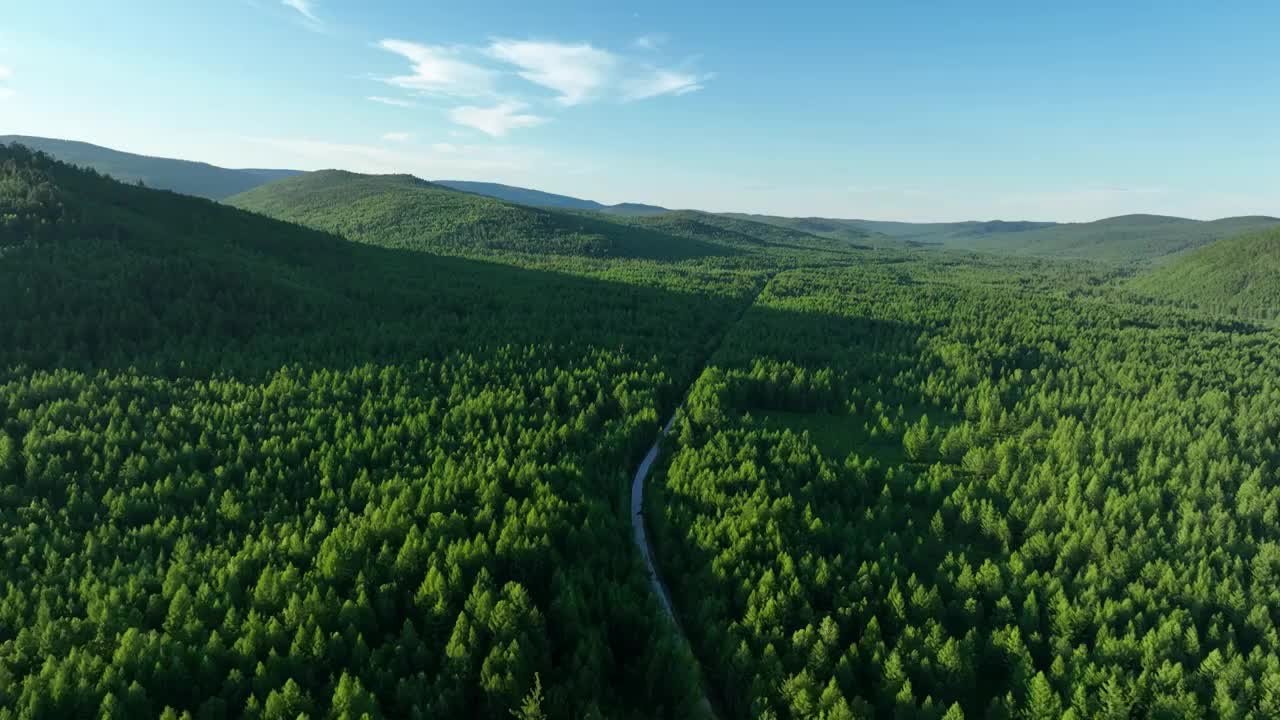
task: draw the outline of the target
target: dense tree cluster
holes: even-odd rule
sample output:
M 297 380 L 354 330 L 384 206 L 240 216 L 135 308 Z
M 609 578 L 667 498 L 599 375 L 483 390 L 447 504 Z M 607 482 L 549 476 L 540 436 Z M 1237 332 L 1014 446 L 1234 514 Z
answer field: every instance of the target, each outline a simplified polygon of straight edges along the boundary
M 122 718 L 154 716 L 166 707 L 204 717 L 342 717 L 343 693 L 375 710 L 373 717 L 502 717 L 527 694 L 538 671 L 548 680 L 548 708 L 590 714 L 655 703 L 675 712 L 688 697 L 687 676 L 663 670 L 687 665 L 664 635 L 633 559 L 618 500 L 629 460 L 651 440 L 657 422 L 655 388 L 664 382 L 657 367 L 602 350 L 567 364 L 547 349 L 535 347 L 412 365 L 308 371 L 287 367 L 260 382 L 166 380 L 135 373 L 39 372 L 0 387 L 0 452 L 6 592 L 0 603 L 0 704 L 32 717 L 86 717 L 114 705 Z
M 1280 488 L 1280 333 L 1242 320 L 1226 321 L 1123 289 L 1126 268 L 907 249 L 861 232 L 684 212 L 631 219 L 523 208 L 402 178 L 319 172 L 235 200 L 276 220 L 190 197 L 131 186 L 13 147 L 0 149 L 0 718 L 700 717 L 697 662 L 663 619 L 631 540 L 626 492 L 630 470 L 689 388 L 648 502 L 660 562 L 708 683 L 730 718 L 1265 718 L 1280 715 Z
M 1280 334 L 1247 325 L 1213 323 L 1173 310 L 1099 299 L 1071 282 L 1056 288 L 1034 267 L 1008 267 L 1003 279 L 988 272 L 928 262 L 788 273 L 775 277 L 698 381 L 674 433 L 671 463 L 650 503 L 662 561 L 696 648 L 731 717 L 1120 718 L 1276 717 L 1280 711 L 1280 549 L 1279 544 Z M 842 442 L 832 443 L 807 430 L 817 424 L 838 429 Z
M 1158 268 L 1140 274 L 1131 282 L 1131 287 L 1141 293 L 1220 313 L 1229 313 L 1259 320 L 1280 321 L 1280 226 L 1267 230 L 1225 239 L 1181 256 Z
M 37 241 L 26 230 L 0 261 L 0 546 L 4 559 L 0 601 L 0 717 L 500 717 L 516 708 L 531 717 L 689 716 L 697 712 L 691 660 L 662 620 L 631 545 L 625 501 L 627 472 L 727 325 L 759 285 L 752 272 L 671 273 L 660 288 L 644 286 L 650 267 L 578 268 L 585 276 L 368 247 L 192 198 L 123 185 L 14 149 L 0 149 L 6 216 L 39 217 L 46 229 Z

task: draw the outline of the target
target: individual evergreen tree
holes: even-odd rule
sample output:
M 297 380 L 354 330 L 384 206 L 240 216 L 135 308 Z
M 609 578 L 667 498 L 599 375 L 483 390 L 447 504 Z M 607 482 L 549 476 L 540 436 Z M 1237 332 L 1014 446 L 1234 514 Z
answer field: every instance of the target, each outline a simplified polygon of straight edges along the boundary
M 519 708 L 511 710 L 511 714 L 519 720 L 546 720 L 547 716 L 543 710 L 543 693 L 540 675 L 535 673 L 533 686 L 520 704 Z

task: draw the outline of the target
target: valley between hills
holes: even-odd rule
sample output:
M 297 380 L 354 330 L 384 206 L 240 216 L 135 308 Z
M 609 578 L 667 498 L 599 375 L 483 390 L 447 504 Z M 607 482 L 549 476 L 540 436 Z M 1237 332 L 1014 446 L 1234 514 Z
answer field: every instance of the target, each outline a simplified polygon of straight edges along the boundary
M 0 136 L 0 369 L 0 718 L 826 718 L 1263 718 L 1280 716 L 1280 445 L 1280 219 L 1258 215 L 1206 221 L 1143 214 L 1073 224 L 1012 219 L 921 223 L 712 212 L 635 203 L 608 204 L 503 185 L 341 171 L 235 170 L 46 138 Z

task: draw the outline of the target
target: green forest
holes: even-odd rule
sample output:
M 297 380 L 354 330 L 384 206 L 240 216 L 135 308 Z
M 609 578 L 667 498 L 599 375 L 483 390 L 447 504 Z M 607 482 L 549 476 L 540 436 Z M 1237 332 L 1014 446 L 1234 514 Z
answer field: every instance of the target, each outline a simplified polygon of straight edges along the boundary
M 325 171 L 292 176 L 219 202 L 115 180 L 15 145 L 0 151 L 0 718 L 513 718 L 971 719 L 1280 718 L 1280 341 L 1273 284 L 1246 270 L 1276 256 L 1275 231 L 1226 239 L 1183 223 L 1071 260 L 985 247 L 986 253 L 841 223 L 682 211 L 635 216 L 517 205 L 406 177 Z M 633 539 L 633 521 L 647 524 L 679 626 L 667 618 Z M 655 440 L 661 448 L 639 519 L 628 508 L 635 470 Z M 988 237 L 1040 233 L 1062 238 L 1073 226 L 985 228 Z M 1237 284 L 1193 285 L 1209 268 Z M 1069 245 L 1088 250 L 1095 227 Z

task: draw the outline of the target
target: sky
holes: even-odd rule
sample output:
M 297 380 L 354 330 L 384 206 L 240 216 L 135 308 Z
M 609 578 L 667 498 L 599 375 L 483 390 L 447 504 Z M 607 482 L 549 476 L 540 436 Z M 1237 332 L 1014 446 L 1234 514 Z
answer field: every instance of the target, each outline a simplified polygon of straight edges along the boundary
M 992 0 L 689 2 L 358 0 L 6 0 L 0 27 L 0 132 L 83 140 L 123 150 L 238 167 L 331 168 L 505 183 L 602 201 L 802 216 L 937 221 L 998 218 L 1084 221 L 1137 211 L 1206 218 L 1280 212 L 1280 4 L 1272 0 L 1079 0 L 1063 3 Z

